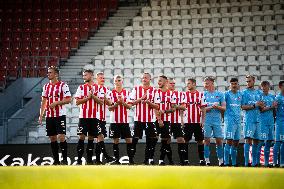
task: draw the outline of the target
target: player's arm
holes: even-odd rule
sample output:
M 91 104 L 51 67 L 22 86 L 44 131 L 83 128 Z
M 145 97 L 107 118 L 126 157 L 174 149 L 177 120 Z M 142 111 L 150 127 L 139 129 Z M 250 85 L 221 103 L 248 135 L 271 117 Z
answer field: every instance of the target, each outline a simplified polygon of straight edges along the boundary
M 206 111 L 206 107 L 205 106 L 201 106 L 201 127 L 203 127 L 205 121 Z
M 109 111 L 113 111 L 115 108 L 119 106 L 120 105 L 116 102 L 114 103 L 113 103 L 109 106 L 108 107 Z
M 77 107 L 78 106 L 85 103 L 92 98 L 90 93 L 87 97 L 81 98 L 75 98 L 76 102 Z
M 104 100 L 99 98 L 99 97 L 93 94 L 91 97 L 93 98 L 91 99 L 94 99 L 96 103 L 101 104 L 99 105 L 103 105 L 104 104 Z
M 273 106 L 266 106 L 268 107 L 264 106 L 260 106 L 260 111 L 263 112 L 270 111 L 271 110 L 275 110 L 277 107 L 277 103 L 275 100 L 272 105 Z
M 127 108 L 127 109 L 131 109 L 132 105 L 132 103 L 128 103 L 124 101 L 122 101 L 121 104 L 123 106 Z
M 185 111 L 186 110 L 186 106 L 183 104 L 177 105 L 179 104 L 173 104 L 172 107 L 176 109 L 174 110 L 181 110 Z
M 39 121 L 38 119 L 40 126 L 42 123 L 42 119 L 44 115 L 47 102 L 47 98 L 43 97 L 42 98 L 40 110 Z
M 158 110 L 159 109 L 159 105 L 155 103 L 150 101 L 151 100 L 145 100 L 145 104 L 146 103 L 153 109 Z
M 138 105 L 137 104 L 142 102 L 142 101 L 146 99 L 147 95 L 146 92 L 142 97 L 135 100 L 133 100 L 132 104 L 134 105 Z
M 213 105 L 212 108 L 216 109 L 223 112 L 226 110 L 226 102 L 225 101 L 220 104 L 222 105 Z
M 163 127 L 164 125 L 162 120 L 161 119 L 161 111 L 160 113 L 159 109 L 154 109 L 154 112 L 156 116 L 159 126 L 159 127 Z
M 55 108 L 57 106 L 63 105 L 71 103 L 72 99 L 70 95 L 69 97 L 64 97 L 63 100 L 54 102 L 48 106 L 51 108 Z
M 262 103 L 258 101 L 259 102 L 257 102 L 253 104 L 247 104 L 241 105 L 242 110 L 252 110 L 256 108 L 256 107 L 260 107 L 262 104 Z

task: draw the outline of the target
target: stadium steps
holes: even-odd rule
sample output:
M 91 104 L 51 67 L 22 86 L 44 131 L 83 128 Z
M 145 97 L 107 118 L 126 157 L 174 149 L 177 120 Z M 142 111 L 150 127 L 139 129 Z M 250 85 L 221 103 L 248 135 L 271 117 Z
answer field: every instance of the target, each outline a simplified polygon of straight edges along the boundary
M 113 37 L 117 36 L 123 29 L 125 27 L 130 24 L 132 18 L 136 16 L 140 11 L 141 7 L 137 6 L 119 7 L 116 13 L 109 17 L 106 21 L 92 37 L 82 46 L 75 53 L 73 57 L 72 55 L 62 67 L 61 65 L 61 79 L 69 83 L 72 94 L 74 94 L 75 90 L 79 83 L 82 83 L 81 74 L 83 67 L 87 64 L 91 63 L 93 58 L 101 53 L 104 46 L 111 45 Z

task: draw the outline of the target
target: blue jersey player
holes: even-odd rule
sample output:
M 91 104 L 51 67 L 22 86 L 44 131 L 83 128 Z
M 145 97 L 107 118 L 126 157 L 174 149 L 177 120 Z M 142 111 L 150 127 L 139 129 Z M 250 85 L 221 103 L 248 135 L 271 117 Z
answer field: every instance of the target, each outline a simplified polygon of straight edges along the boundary
M 217 155 L 219 162 L 219 166 L 223 166 L 224 165 L 223 158 L 223 137 L 221 124 L 222 124 L 221 114 L 226 110 L 226 104 L 224 100 L 224 96 L 222 92 L 215 90 L 214 83 L 214 78 L 212 77 L 206 77 L 204 80 L 204 87 L 206 91 L 204 93 L 204 98 L 206 106 L 205 110 L 206 110 L 205 120 L 204 125 L 204 156 L 206 163 L 206 165 L 210 165 L 210 159 L 209 161 L 210 152 L 209 147 L 210 143 L 210 139 L 212 136 L 213 132 L 213 136 L 216 140 L 216 149 Z
M 281 167 L 284 167 L 284 81 L 280 81 L 279 84 L 280 92 L 276 97 L 276 105 L 277 103 L 276 110 L 276 118 L 275 137 L 275 141 L 273 153 L 274 160 L 273 161 L 274 166 L 279 166 L 279 163 Z M 278 157 L 279 149 L 280 147 L 280 162 L 278 161 Z
M 231 158 L 232 166 L 236 166 L 236 164 L 237 150 L 240 138 L 241 132 L 241 105 L 242 95 L 240 91 L 239 90 L 239 86 L 238 79 L 236 78 L 231 78 L 230 83 L 230 90 L 226 91 L 224 96 L 225 98 L 226 106 L 226 110 L 224 114 L 224 138 L 226 142 L 224 149 L 224 165 L 227 166 L 230 164 L 230 156 L 231 154 Z
M 260 110 L 259 111 L 260 106 L 263 106 L 263 104 L 260 100 L 260 96 L 261 92 L 258 90 L 254 88 L 255 81 L 255 77 L 251 75 L 247 75 L 246 78 L 247 88 L 242 91 L 242 105 L 241 107 L 244 111 L 244 129 L 243 127 L 245 141 L 244 148 L 244 152 L 245 166 L 249 166 L 249 149 L 251 145 L 252 147 L 252 166 L 257 166 L 257 156 L 258 142 L 260 134 L 259 118 Z
M 260 140 L 258 146 L 258 153 L 257 158 L 258 156 L 258 162 L 256 163 L 260 164 L 260 157 L 261 149 L 264 143 L 265 143 L 264 152 L 264 162 L 265 160 L 264 166 L 269 166 L 269 157 L 271 144 L 274 138 L 273 136 L 274 130 L 274 117 L 273 112 L 276 106 L 275 97 L 275 96 L 269 93 L 270 87 L 270 83 L 267 81 L 262 81 L 261 84 L 262 93 L 261 96 L 261 100 L 264 104 L 264 106 L 260 108 Z

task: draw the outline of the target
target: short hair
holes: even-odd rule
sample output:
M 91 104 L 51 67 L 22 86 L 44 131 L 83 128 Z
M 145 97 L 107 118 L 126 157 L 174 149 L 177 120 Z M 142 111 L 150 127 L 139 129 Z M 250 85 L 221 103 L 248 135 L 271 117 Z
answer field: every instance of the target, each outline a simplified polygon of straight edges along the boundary
M 94 71 L 90 69 L 87 69 L 82 72 L 84 73 L 89 73 L 93 75 Z
M 142 76 L 146 74 L 147 76 L 148 74 L 151 80 L 151 74 L 148 72 L 144 72 L 142 75 Z
M 97 74 L 96 72 L 96 77 L 98 77 L 100 75 L 104 75 L 104 73 L 102 72 L 98 72 Z
M 230 82 L 238 82 L 238 78 L 232 78 L 231 77 Z
M 208 81 L 207 80 L 214 82 L 215 80 L 216 79 L 212 76 L 206 76 L 204 79 L 204 81 Z
M 252 75 L 246 75 L 246 78 L 250 78 L 254 80 L 255 80 L 255 77 Z
M 123 79 L 122 75 L 115 75 L 114 78 L 114 80 L 119 78 Z
M 188 81 L 192 81 L 191 82 L 196 84 L 196 79 L 193 78 L 189 78 Z
M 168 77 L 164 75 L 160 75 L 159 77 L 164 78 L 162 79 L 168 80 Z
M 270 82 L 268 81 L 261 81 L 260 85 L 262 86 L 266 86 L 269 85 L 270 87 Z
M 175 81 L 175 79 L 171 77 L 169 78 L 168 79 L 168 80 L 172 80 Z
M 284 80 L 280 80 L 282 81 L 279 81 L 279 87 L 280 87 L 284 84 Z
M 49 68 L 48 66 L 48 71 L 50 69 L 54 71 L 55 73 L 59 74 L 60 72 L 58 67 L 56 66 L 50 66 Z

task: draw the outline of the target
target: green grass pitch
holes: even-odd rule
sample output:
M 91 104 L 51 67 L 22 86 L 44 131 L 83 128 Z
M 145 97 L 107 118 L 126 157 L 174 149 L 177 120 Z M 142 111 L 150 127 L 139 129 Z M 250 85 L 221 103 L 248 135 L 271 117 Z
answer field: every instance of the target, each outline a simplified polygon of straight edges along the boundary
M 74 188 L 79 189 L 83 188 L 106 189 L 110 188 L 115 189 L 125 189 L 130 188 L 141 189 L 139 188 L 155 189 L 159 188 L 166 189 L 185 189 L 189 188 L 208 189 L 218 189 L 233 188 L 242 189 L 249 188 L 258 189 L 256 188 L 266 189 L 270 188 L 277 189 L 283 189 L 284 185 L 284 169 L 254 168 L 240 168 L 218 167 L 203 167 L 191 166 L 187 167 L 175 166 L 167 166 L 163 167 L 155 166 L 46 166 L 42 167 L 0 167 L 0 189 L 38 189 L 51 188 L 58 189 L 65 188 L 69 189 Z

